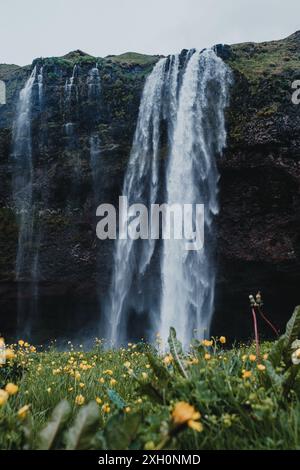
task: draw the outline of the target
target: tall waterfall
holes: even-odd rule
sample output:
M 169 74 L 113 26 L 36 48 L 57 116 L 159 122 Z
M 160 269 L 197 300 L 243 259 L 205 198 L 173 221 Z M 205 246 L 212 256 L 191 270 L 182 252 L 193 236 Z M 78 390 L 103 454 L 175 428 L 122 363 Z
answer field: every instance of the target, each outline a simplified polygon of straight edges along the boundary
M 88 90 L 88 97 L 89 103 L 94 103 L 93 111 L 92 113 L 93 117 L 91 125 L 92 125 L 92 128 L 89 140 L 90 152 L 90 166 L 92 174 L 93 184 L 94 198 L 97 205 L 99 203 L 98 199 L 99 187 L 100 155 L 100 142 L 99 131 L 97 130 L 97 126 L 99 122 L 100 114 L 99 110 L 100 100 L 101 84 L 99 70 L 97 65 L 91 69 L 88 74 L 87 82 Z
M 36 77 L 37 71 L 35 66 L 30 76 L 20 93 L 16 117 L 13 127 L 13 144 L 12 148 L 13 168 L 13 197 L 18 217 L 19 232 L 16 262 L 16 280 L 23 278 L 26 273 L 31 272 L 33 262 L 27 259 L 31 252 L 33 241 L 33 174 L 32 151 L 31 124 L 32 100 L 32 92 Z
M 40 232 L 39 227 L 35 219 L 35 204 L 33 190 L 34 179 L 31 126 L 34 101 L 33 92 L 37 77 L 41 76 L 41 69 L 38 74 L 36 66 L 34 67 L 31 74 L 20 93 L 17 107 L 15 120 L 13 126 L 12 149 L 13 174 L 12 175 L 12 194 L 18 221 L 18 241 L 15 270 L 16 280 L 18 283 L 18 324 L 19 334 L 30 334 L 31 325 L 28 320 L 37 314 L 38 306 L 39 247 L 40 239 Z M 40 77 L 38 81 L 40 93 Z M 29 295 L 29 302 L 25 300 Z
M 141 101 L 137 125 L 123 188 L 123 195 L 127 196 L 129 204 L 142 202 L 149 207 L 163 197 L 166 203 L 205 204 L 205 234 L 204 249 L 197 251 L 186 251 L 183 240 L 163 240 L 163 247 L 154 240 L 142 240 L 141 244 L 131 240 L 117 240 L 114 255 L 114 268 L 110 298 L 108 338 L 115 344 L 126 339 L 126 321 L 131 307 L 136 305 L 137 287 L 151 265 L 157 247 L 159 254 L 159 275 L 154 276 L 157 295 L 161 298 L 153 310 L 150 304 L 145 307 L 151 311 L 151 334 L 158 330 L 165 341 L 170 327 L 174 326 L 187 347 L 194 334 L 202 338 L 208 331 L 213 310 L 215 282 L 214 241 L 214 216 L 218 213 L 217 192 L 218 175 L 215 158 L 225 146 L 226 139 L 224 112 L 228 99 L 228 89 L 231 78 L 229 69 L 212 49 L 201 52 L 191 50 L 185 55 L 168 57 L 159 61 L 146 81 Z M 167 144 L 163 145 L 161 137 L 165 131 Z
M 214 297 L 215 269 L 213 256 L 214 240 L 213 226 L 214 218 L 218 211 L 217 192 L 218 173 L 214 156 L 221 153 L 226 143 L 224 116 L 224 109 L 227 103 L 228 68 L 212 50 L 207 50 L 202 53 L 196 52 L 190 58 L 186 66 L 179 95 L 176 120 L 166 178 L 166 202 L 170 204 L 181 202 L 195 204 L 200 202 L 205 206 L 204 248 L 198 251 L 185 251 L 185 240 L 164 240 L 161 269 L 163 283 L 160 318 L 160 331 L 162 338 L 166 341 L 170 326 L 174 326 L 187 347 L 195 329 L 198 336 L 203 337 L 208 331 L 213 310 Z
M 160 135 L 160 119 L 162 111 L 162 97 L 166 63 L 168 59 L 162 59 L 155 66 L 152 72 L 146 81 L 141 101 L 137 125 L 123 187 L 123 195 L 127 195 L 129 204 L 142 202 L 148 205 L 155 202 L 158 188 L 158 158 Z M 139 258 L 135 241 L 118 239 L 115 246 L 113 275 L 107 319 L 108 328 L 107 335 L 113 343 L 126 338 L 125 328 L 127 316 L 128 299 L 135 270 L 143 273 L 152 256 L 154 248 L 154 240 L 144 241 L 145 246 Z

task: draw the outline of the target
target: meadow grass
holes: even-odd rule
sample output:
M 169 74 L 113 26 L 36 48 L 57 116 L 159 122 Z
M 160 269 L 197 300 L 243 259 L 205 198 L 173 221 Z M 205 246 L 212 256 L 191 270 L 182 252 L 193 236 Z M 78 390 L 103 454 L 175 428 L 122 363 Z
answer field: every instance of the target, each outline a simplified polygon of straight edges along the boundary
M 7 360 L 0 369 L 0 449 L 39 448 L 113 448 L 157 449 L 161 448 L 192 449 L 300 449 L 300 410 L 299 395 L 300 385 L 295 378 L 292 388 L 284 388 L 283 381 L 285 366 L 282 361 L 275 367 L 271 367 L 268 355 L 273 345 L 269 343 L 262 343 L 260 359 L 255 356 L 255 344 L 243 345 L 227 350 L 224 337 L 202 342 L 195 342 L 187 355 L 180 348 L 167 354 L 161 351 L 159 341 L 156 348 L 142 343 L 130 344 L 125 348 L 106 350 L 98 340 L 91 351 L 75 350 L 70 343 L 68 351 L 60 352 L 52 346 L 44 350 L 38 350 L 21 340 L 7 349 Z M 41 445 L 41 430 L 46 427 L 55 407 L 65 399 L 70 405 L 68 410 L 57 426 L 56 433 L 47 444 Z M 85 427 L 90 436 L 71 446 L 67 442 L 68 427 L 73 432 L 81 426 L 87 407 L 92 415 L 91 422 Z

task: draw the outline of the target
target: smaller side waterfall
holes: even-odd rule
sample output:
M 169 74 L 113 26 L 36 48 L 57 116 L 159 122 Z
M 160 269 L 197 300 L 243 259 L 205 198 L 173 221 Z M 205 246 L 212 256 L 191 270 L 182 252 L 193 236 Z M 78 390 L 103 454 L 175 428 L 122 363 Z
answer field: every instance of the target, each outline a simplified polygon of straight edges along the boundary
M 94 67 L 89 71 L 87 83 L 88 87 L 88 98 L 89 100 L 96 99 L 99 97 L 101 88 L 99 70 L 97 65 Z
M 88 101 L 92 108 L 92 113 L 91 125 L 92 129 L 89 140 L 90 156 L 90 166 L 92 174 L 94 198 L 96 206 L 100 203 L 98 199 L 99 195 L 100 178 L 100 138 L 97 126 L 99 122 L 100 115 L 99 106 L 100 108 L 101 90 L 101 84 L 99 70 L 97 64 L 91 69 L 88 74 L 87 82 L 88 92 Z
M 75 89 L 75 85 L 74 83 L 78 67 L 76 63 L 73 68 L 72 74 L 70 78 L 66 80 L 65 87 L 65 99 L 68 104 L 71 100 L 73 89 L 74 87 Z
M 73 68 L 72 74 L 70 78 L 66 79 L 64 90 L 65 123 L 64 127 L 65 129 L 65 133 L 68 138 L 69 145 L 72 143 L 72 138 L 74 131 L 74 125 L 73 121 L 74 117 L 71 110 L 72 104 L 72 100 L 74 99 L 78 102 L 78 92 L 77 87 L 75 84 L 75 80 L 77 73 L 77 65 L 75 64 Z
M 36 79 L 37 71 L 35 66 L 30 76 L 20 94 L 17 109 L 16 119 L 13 126 L 13 136 L 12 155 L 14 167 L 13 168 L 13 183 L 12 188 L 14 201 L 18 218 L 19 231 L 16 264 L 16 279 L 18 280 L 22 278 L 31 271 L 32 265 L 28 257 L 32 250 L 33 236 L 33 175 L 32 152 L 31 123 L 32 101 L 32 90 Z
M 43 103 L 43 66 L 41 66 L 39 71 L 37 79 L 38 83 L 38 91 L 39 101 L 40 109 L 42 109 Z

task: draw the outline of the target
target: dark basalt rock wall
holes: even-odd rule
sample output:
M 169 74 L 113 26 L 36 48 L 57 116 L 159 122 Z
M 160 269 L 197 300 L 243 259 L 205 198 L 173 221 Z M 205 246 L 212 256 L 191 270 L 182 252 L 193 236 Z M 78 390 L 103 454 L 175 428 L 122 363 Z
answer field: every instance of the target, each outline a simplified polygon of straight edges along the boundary
M 33 335 L 40 341 L 65 334 L 69 338 L 87 333 L 102 334 L 95 328 L 110 281 L 113 243 L 97 241 L 95 231 L 95 202 L 89 158 L 89 140 L 92 129 L 100 135 L 101 165 L 98 184 L 100 202 L 117 203 L 130 151 L 144 81 L 158 57 L 131 55 L 98 59 L 101 82 L 101 103 L 88 99 L 86 82 L 89 71 L 96 59 L 77 51 L 63 58 L 38 59 L 34 64 L 44 66 L 44 103 L 41 113 L 38 107 L 38 89 L 33 91 L 32 133 L 33 137 L 33 160 L 35 169 L 34 194 L 42 230 L 40 261 L 39 308 L 43 315 L 34 320 Z M 239 339 L 247 338 L 251 333 L 247 296 L 258 289 L 262 289 L 268 313 L 281 327 L 289 316 L 294 305 L 299 302 L 300 258 L 300 202 L 299 194 L 300 172 L 300 108 L 291 103 L 291 81 L 300 78 L 300 35 L 296 34 L 284 40 L 270 43 L 217 47 L 216 51 L 232 67 L 234 75 L 230 107 L 227 112 L 228 147 L 218 161 L 220 172 L 220 214 L 218 218 L 218 268 L 216 306 L 212 332 Z M 0 65 L 0 78 L 7 82 L 8 104 L 0 107 L 0 329 L 6 337 L 14 335 L 17 323 L 17 291 L 25 304 L 30 304 L 30 283 L 25 278 L 17 290 L 14 268 L 17 240 L 17 229 L 11 195 L 12 162 L 11 157 L 12 122 L 19 93 L 32 67 L 8 68 Z M 64 131 L 66 116 L 63 91 L 66 78 L 71 76 L 74 63 L 78 64 L 76 84 L 79 98 L 71 101 L 71 112 L 77 139 L 70 145 Z

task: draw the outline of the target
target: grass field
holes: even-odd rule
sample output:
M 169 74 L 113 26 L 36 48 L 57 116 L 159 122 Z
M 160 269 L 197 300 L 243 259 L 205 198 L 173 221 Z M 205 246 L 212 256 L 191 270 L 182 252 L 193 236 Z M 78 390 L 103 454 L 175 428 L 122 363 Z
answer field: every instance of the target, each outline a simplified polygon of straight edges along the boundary
M 226 338 L 213 338 L 209 341 L 194 341 L 189 354 L 184 354 L 173 330 L 169 337 L 170 351 L 166 354 L 161 351 L 159 337 L 156 348 L 140 343 L 130 344 L 125 348 L 116 350 L 106 350 L 100 341 L 96 341 L 92 351 L 75 350 L 70 343 L 68 351 L 58 352 L 54 346 L 41 351 L 21 340 L 5 349 L 6 362 L 0 368 L 0 449 L 41 448 L 100 449 L 300 449 L 300 381 L 298 375 L 300 359 L 299 339 L 300 311 L 298 307 L 289 323 L 285 334 L 277 342 L 260 344 L 260 358 L 256 355 L 254 343 L 226 350 Z

